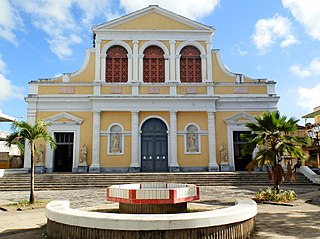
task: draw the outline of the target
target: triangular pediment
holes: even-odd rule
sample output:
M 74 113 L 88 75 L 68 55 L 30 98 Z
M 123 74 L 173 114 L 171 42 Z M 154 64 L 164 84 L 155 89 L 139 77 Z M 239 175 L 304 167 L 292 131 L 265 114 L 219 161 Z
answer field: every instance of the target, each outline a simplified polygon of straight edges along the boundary
M 80 125 L 83 121 L 84 120 L 80 118 L 71 114 L 64 112 L 63 112 L 56 115 L 50 117 L 44 120 L 47 122 L 54 125 L 59 124 L 75 124 Z
M 228 124 L 237 124 L 242 125 L 250 122 L 251 123 L 255 123 L 256 121 L 254 117 L 254 116 L 251 115 L 246 113 L 242 112 L 225 119 L 225 122 Z
M 160 7 L 156 5 L 152 5 L 148 7 L 129 14 L 100 25 L 93 27 L 93 32 L 112 30 L 199 30 L 211 32 L 214 32 L 214 28 L 210 27 L 174 13 Z

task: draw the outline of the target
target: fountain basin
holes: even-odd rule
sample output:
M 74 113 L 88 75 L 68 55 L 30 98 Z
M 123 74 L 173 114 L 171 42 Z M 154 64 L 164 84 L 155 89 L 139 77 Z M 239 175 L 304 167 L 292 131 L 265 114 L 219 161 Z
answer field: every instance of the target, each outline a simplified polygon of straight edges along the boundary
M 72 238 L 76 239 L 93 238 L 106 238 L 123 239 L 124 237 L 128 239 L 135 238 L 180 239 L 195 238 L 199 239 L 206 238 L 226 239 L 227 238 L 247 238 L 253 233 L 255 224 L 255 217 L 257 213 L 257 206 L 255 202 L 250 200 L 237 200 L 237 205 L 226 208 L 202 212 L 171 214 L 136 214 L 104 213 L 84 211 L 76 209 L 71 209 L 68 201 L 53 201 L 47 204 L 45 213 L 48 220 L 47 225 L 47 236 L 53 239 Z

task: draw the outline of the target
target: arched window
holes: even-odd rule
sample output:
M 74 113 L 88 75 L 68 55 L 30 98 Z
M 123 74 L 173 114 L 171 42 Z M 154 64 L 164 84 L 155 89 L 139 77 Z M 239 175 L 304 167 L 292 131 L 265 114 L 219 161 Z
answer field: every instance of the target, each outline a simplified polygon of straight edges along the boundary
M 106 82 L 127 82 L 128 80 L 128 66 L 127 51 L 124 47 L 116 45 L 109 48 L 106 53 L 107 54 L 106 61 Z
M 200 52 L 196 47 L 192 46 L 186 46 L 181 50 L 180 55 L 181 53 L 180 64 L 180 81 L 183 82 L 202 82 L 202 76 L 201 61 Z
M 200 149 L 199 136 L 199 130 L 197 126 L 192 124 L 191 124 L 186 128 L 185 141 L 185 152 L 188 154 L 197 153 L 201 152 L 198 150 Z
M 120 125 L 112 125 L 110 129 L 109 147 L 109 154 L 122 154 L 123 152 L 123 138 L 122 129 Z
M 143 81 L 149 83 L 165 82 L 165 67 L 164 56 L 164 52 L 160 47 L 156 46 L 149 46 L 144 50 L 143 69 Z

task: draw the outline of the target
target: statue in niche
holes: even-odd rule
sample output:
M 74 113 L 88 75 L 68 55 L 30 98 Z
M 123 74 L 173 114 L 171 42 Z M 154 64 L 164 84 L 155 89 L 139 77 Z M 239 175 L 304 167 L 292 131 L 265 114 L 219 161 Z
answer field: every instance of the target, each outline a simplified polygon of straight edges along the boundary
M 87 162 L 87 156 L 88 152 L 87 147 L 84 143 L 80 149 L 80 156 L 79 160 L 80 164 L 86 164 Z
M 120 153 L 120 141 L 119 134 L 117 133 L 113 135 L 112 138 L 112 145 L 111 152 L 114 153 Z
M 40 144 L 38 151 L 37 149 L 36 161 L 36 165 L 38 166 L 42 166 L 44 165 L 44 161 L 43 157 L 44 153 L 44 149 L 42 144 Z
M 229 162 L 228 163 L 228 158 L 226 148 L 224 144 L 222 143 L 220 147 L 220 154 L 221 160 L 221 164 L 228 164 Z
M 192 131 L 188 133 L 188 152 L 195 152 L 197 151 L 195 143 L 196 143 L 196 137 L 193 131 Z

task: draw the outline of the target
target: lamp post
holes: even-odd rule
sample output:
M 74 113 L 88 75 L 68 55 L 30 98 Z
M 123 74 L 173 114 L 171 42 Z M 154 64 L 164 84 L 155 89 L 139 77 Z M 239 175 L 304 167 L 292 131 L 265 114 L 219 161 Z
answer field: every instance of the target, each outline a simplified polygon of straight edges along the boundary
M 317 168 L 319 168 L 320 154 L 320 144 L 319 140 L 320 142 L 319 135 L 320 129 L 320 125 L 316 124 L 312 125 L 311 125 L 309 130 L 308 131 L 308 136 L 312 139 L 314 144 L 317 145 Z

